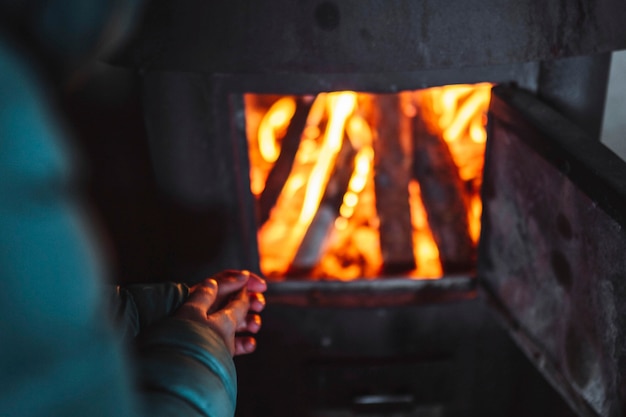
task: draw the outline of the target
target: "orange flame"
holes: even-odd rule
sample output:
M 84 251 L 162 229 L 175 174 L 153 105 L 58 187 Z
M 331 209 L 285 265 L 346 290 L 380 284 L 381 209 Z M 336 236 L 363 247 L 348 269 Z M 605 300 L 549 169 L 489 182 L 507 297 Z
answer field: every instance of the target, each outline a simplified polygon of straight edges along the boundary
M 279 279 L 283 277 L 302 242 L 308 228 L 316 214 L 330 177 L 345 134 L 356 151 L 353 170 L 340 207 L 325 239 L 324 252 L 318 264 L 312 272 L 313 276 L 345 280 L 360 278 L 375 278 L 382 264 L 373 180 L 374 151 L 370 124 L 359 107 L 362 95 L 353 92 L 319 93 L 311 107 L 291 173 L 268 220 L 259 230 L 259 246 L 262 270 L 266 275 Z M 478 191 L 480 186 L 486 133 L 486 110 L 489 103 L 491 85 L 486 83 L 474 85 L 456 85 L 421 90 L 401 95 L 405 117 L 423 117 L 428 125 L 440 132 L 440 137 L 447 143 L 462 180 L 468 184 L 468 214 L 470 235 L 476 243 L 480 232 L 480 217 L 482 206 Z M 248 136 L 251 144 L 251 179 L 253 192 L 258 195 L 264 186 L 264 180 L 280 152 L 280 137 L 287 128 L 296 108 L 296 100 L 285 96 L 271 105 L 262 117 L 254 116 L 258 111 L 250 97 L 246 97 L 246 116 Z M 408 275 L 418 278 L 438 278 L 442 273 L 439 252 L 432 235 L 421 199 L 419 183 L 412 181 L 409 186 L 414 249 L 418 268 Z M 256 139 L 257 152 L 252 145 Z
M 275 102 L 267 112 L 261 121 L 258 131 L 258 140 L 260 153 L 264 160 L 271 163 L 275 162 L 279 155 L 280 151 L 276 136 L 276 132 L 286 129 L 294 114 L 296 109 L 295 99 L 288 97 L 284 97 Z
M 416 270 L 411 273 L 412 277 L 427 279 L 432 279 L 440 277 L 443 273 L 441 263 L 439 259 L 439 252 L 428 224 L 425 208 L 422 203 L 420 187 L 417 181 L 414 180 L 409 183 L 409 190 L 411 213 L 411 220 L 413 228 L 413 239 L 414 257 L 418 260 Z
M 328 124 L 316 163 L 310 175 L 306 191 L 303 205 L 299 219 L 299 223 L 306 225 L 310 224 L 312 219 L 315 214 L 323 193 L 324 187 L 327 182 L 334 164 L 335 159 L 341 147 L 344 128 L 347 119 L 354 109 L 356 104 L 356 93 L 351 92 L 329 93 L 329 102 L 330 112 Z
M 485 127 L 487 122 L 486 113 L 489 106 L 491 83 L 484 83 L 471 86 L 465 85 L 453 85 L 416 92 L 417 99 L 422 105 L 430 125 L 438 127 L 447 143 L 453 158 L 459 170 L 459 176 L 473 187 L 473 192 L 468 195 L 468 216 L 470 236 L 476 244 L 480 234 L 480 220 L 482 209 L 482 204 L 479 194 L 479 189 L 482 182 L 482 172 L 484 160 L 484 152 L 487 135 Z

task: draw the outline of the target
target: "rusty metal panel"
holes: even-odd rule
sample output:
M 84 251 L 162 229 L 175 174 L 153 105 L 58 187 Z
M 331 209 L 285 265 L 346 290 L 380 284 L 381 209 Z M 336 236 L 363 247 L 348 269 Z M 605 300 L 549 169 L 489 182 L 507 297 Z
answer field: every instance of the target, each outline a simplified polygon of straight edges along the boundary
M 116 59 L 147 69 L 202 71 L 218 73 L 307 73 L 312 74 L 358 72 L 367 73 L 396 72 L 495 65 L 553 59 L 598 53 L 626 48 L 626 4 L 621 0 L 562 0 L 554 1 L 532 0 L 421 0 L 303 0 L 295 2 L 288 0 L 243 0 L 221 1 L 189 0 L 155 0 L 150 3 L 142 26 L 128 49 Z
M 489 138 L 485 166 L 483 229 L 479 251 L 478 275 L 483 286 L 507 319 L 513 336 L 535 364 L 582 416 L 623 416 L 626 387 L 622 377 L 625 373 L 626 343 L 626 164 L 601 144 L 589 138 L 570 122 L 530 94 L 506 87 L 497 87 L 494 91 L 490 112 Z

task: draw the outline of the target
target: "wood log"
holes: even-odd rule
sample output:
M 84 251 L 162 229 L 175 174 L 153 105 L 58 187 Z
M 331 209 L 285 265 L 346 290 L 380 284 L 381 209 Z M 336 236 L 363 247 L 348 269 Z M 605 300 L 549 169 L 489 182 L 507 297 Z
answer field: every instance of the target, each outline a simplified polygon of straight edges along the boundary
M 288 178 L 294 163 L 295 157 L 301 141 L 301 137 L 304 130 L 309 112 L 312 104 L 312 100 L 305 101 L 301 98 L 297 100 L 296 110 L 289 126 L 283 139 L 281 149 L 279 156 L 267 177 L 265 187 L 258 200 L 257 207 L 257 219 L 259 229 L 269 218 L 270 213 L 276 202 Z
M 383 261 L 382 275 L 397 274 L 413 270 L 416 266 L 413 248 L 412 225 L 410 211 L 408 186 L 411 178 L 411 157 L 410 144 L 406 143 L 402 125 L 404 116 L 400 109 L 399 96 L 390 94 L 381 94 L 374 97 L 373 115 L 374 135 L 374 175 L 376 199 L 376 207 L 379 219 L 380 242 Z
M 444 274 L 472 271 L 475 266 L 475 247 L 469 233 L 468 214 L 466 199 L 463 184 L 447 144 L 439 135 L 431 132 L 419 113 L 412 121 L 414 154 L 413 161 L 413 175 L 420 185 L 422 199 L 433 236 L 438 248 Z
M 342 147 L 337 156 L 335 166 L 327 184 L 319 207 L 305 235 L 286 275 L 291 278 L 306 277 L 320 262 L 325 252 L 329 235 L 332 231 L 335 221 L 339 215 L 339 210 L 342 204 L 344 195 L 347 191 L 350 179 L 354 170 L 354 162 L 357 152 L 344 135 Z

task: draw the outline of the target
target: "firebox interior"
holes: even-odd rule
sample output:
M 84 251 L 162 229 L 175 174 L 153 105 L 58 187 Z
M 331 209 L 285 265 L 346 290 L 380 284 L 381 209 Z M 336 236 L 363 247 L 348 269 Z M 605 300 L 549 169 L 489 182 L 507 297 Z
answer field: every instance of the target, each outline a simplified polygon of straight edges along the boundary
M 250 185 L 256 200 L 261 271 L 272 280 L 299 279 L 348 280 L 395 276 L 430 279 L 457 273 L 472 274 L 475 269 L 475 251 L 480 231 L 481 200 L 479 196 L 486 138 L 486 125 L 491 83 L 454 85 L 389 94 L 360 93 L 345 91 L 302 96 L 285 95 L 245 94 L 246 131 L 250 161 Z

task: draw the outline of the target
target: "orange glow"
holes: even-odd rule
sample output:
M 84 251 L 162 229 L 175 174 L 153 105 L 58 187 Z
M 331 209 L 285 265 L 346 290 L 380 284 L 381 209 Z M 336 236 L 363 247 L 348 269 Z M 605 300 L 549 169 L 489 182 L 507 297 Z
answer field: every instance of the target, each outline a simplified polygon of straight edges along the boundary
M 344 195 L 343 202 L 339 210 L 340 216 L 346 219 L 351 217 L 359 200 L 359 195 L 366 185 L 368 177 L 371 171 L 373 161 L 374 153 L 373 149 L 368 145 L 359 151 L 355 158 L 355 167 L 349 182 L 347 191 Z
M 317 160 L 309 178 L 302 209 L 298 222 L 305 226 L 308 226 L 316 212 L 322 195 L 335 161 L 337 154 L 341 148 L 344 128 L 347 119 L 354 109 L 356 102 L 356 93 L 350 92 L 342 92 L 338 93 L 330 93 L 328 98 L 329 112 L 329 119 L 323 141 L 318 154 Z
M 458 168 L 460 178 L 471 186 L 472 191 L 467 197 L 469 230 L 472 240 L 477 244 L 480 233 L 480 220 L 482 209 L 482 204 L 479 193 L 479 189 L 482 182 L 482 172 L 484 160 L 484 152 L 487 135 L 485 127 L 487 122 L 486 114 L 489 105 L 491 85 L 489 82 L 475 85 L 454 85 L 417 91 L 415 97 L 421 108 L 427 123 L 435 130 L 440 131 L 442 136 L 447 143 L 453 158 Z
M 409 183 L 409 189 L 411 213 L 411 217 L 413 229 L 413 237 L 414 257 L 418 260 L 416 270 L 411 273 L 411 276 L 423 279 L 433 279 L 441 277 L 443 273 L 441 263 L 439 259 L 439 252 L 429 227 L 425 210 L 422 203 L 419 184 L 414 180 Z
M 445 129 L 443 133 L 443 138 L 448 142 L 458 141 L 463 132 L 467 130 L 472 123 L 473 119 L 482 120 L 482 113 L 480 112 L 481 104 L 489 102 L 489 97 L 490 93 L 488 89 L 476 89 L 465 101 L 457 111 L 452 121 Z
M 482 201 L 480 195 L 476 194 L 472 196 L 470 202 L 470 206 L 468 214 L 470 233 L 470 235 L 475 244 L 477 244 L 480 236 L 481 226 L 480 218 L 482 211 Z
M 273 280 L 285 279 L 298 252 L 313 228 L 319 244 L 318 262 L 307 273 L 313 279 L 330 279 L 345 280 L 377 278 L 383 264 L 376 206 L 373 139 L 376 134 L 372 127 L 371 115 L 372 95 L 347 92 L 318 93 L 311 106 L 291 172 L 268 219 L 258 232 L 262 272 Z M 480 218 L 482 206 L 479 194 L 486 139 L 486 111 L 489 103 L 491 84 L 455 85 L 401 93 L 402 118 L 421 117 L 429 128 L 447 144 L 461 179 L 465 183 L 470 235 L 475 244 L 480 236 Z M 250 145 L 252 191 L 257 196 L 264 190 L 266 178 L 280 154 L 280 140 L 288 126 L 299 102 L 291 97 L 268 98 L 249 94 L 246 98 L 246 129 Z M 443 273 L 438 250 L 432 234 L 421 198 L 419 183 L 414 180 L 409 183 L 408 196 L 410 203 L 414 253 L 417 269 L 406 273 L 410 278 L 429 279 L 441 277 Z M 355 153 L 350 177 L 344 180 L 336 206 L 319 206 L 324 204 L 339 152 L 345 139 L 349 141 Z M 411 123 L 400 123 L 403 129 L 411 129 Z M 411 132 L 404 130 L 402 134 L 411 138 Z
M 280 151 L 276 136 L 277 131 L 285 131 L 295 112 L 296 108 L 295 98 L 287 97 L 283 97 L 273 104 L 262 119 L 258 131 L 258 140 L 260 153 L 264 160 L 271 163 L 275 162 L 279 155 Z

